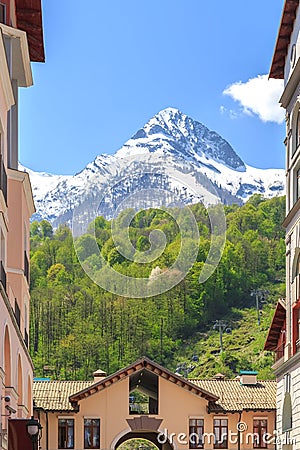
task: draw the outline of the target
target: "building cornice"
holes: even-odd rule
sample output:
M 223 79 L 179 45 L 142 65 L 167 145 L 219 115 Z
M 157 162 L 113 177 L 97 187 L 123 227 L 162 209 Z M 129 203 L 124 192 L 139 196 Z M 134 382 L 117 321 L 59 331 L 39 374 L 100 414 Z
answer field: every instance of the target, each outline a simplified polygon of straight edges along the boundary
M 282 95 L 279 101 L 283 108 L 287 108 L 299 82 L 300 64 L 300 58 L 299 58 L 293 71 L 285 87 Z
M 284 228 L 287 228 L 288 226 L 291 222 L 295 216 L 296 214 L 300 209 L 300 198 L 299 198 L 287 215 L 282 224 Z
M 274 372 L 277 377 L 291 370 L 296 364 L 300 362 L 300 352 L 298 352 L 287 360 L 288 361 L 283 362 L 280 366 L 276 367 L 273 366 L 273 368 Z
M 0 69 L 0 82 L 3 88 L 5 105 L 7 110 L 8 110 L 12 107 L 11 106 L 15 104 L 15 101 L 13 93 L 11 81 L 7 64 L 5 63 L 6 59 L 6 55 L 4 46 L 3 35 L 1 27 L 0 28 L 0 62 L 1 60 Z
M 15 181 L 22 182 L 27 203 L 30 216 L 36 212 L 35 208 L 32 191 L 29 175 L 27 172 L 25 172 L 13 169 L 8 169 L 7 172 L 8 178 Z
M 21 80 L 19 75 L 18 79 L 17 77 L 19 86 L 24 87 L 28 87 L 33 85 L 33 80 L 31 68 L 27 38 L 26 32 L 20 30 L 0 23 L 0 27 L 3 34 L 13 39 L 19 39 L 19 49 L 21 56 L 22 63 L 23 67 L 22 80 Z

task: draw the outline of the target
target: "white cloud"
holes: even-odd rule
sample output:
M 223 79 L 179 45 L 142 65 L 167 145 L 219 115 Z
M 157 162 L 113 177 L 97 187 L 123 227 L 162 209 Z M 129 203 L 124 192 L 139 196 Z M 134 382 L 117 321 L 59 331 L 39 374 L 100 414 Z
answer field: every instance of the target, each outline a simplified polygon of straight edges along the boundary
M 228 109 L 223 105 L 221 105 L 220 108 L 220 113 L 224 115 L 228 115 L 230 118 L 231 119 L 236 119 L 241 116 L 240 112 L 235 111 L 232 109 Z
M 264 122 L 274 122 L 281 124 L 284 120 L 285 113 L 283 108 L 279 106 L 279 99 L 283 90 L 283 80 L 272 79 L 268 79 L 268 75 L 258 75 L 257 77 L 250 79 L 244 83 L 240 81 L 232 84 L 223 91 L 223 94 L 228 95 L 241 104 L 244 114 L 252 115 L 256 115 Z

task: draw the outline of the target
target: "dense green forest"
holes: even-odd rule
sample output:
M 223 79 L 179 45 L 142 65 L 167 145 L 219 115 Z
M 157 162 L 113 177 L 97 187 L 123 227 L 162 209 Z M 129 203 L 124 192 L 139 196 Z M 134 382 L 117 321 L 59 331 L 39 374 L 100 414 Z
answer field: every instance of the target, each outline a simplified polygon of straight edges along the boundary
M 225 206 L 227 228 L 226 242 L 221 261 L 212 276 L 204 284 L 199 284 L 198 279 L 210 246 L 210 224 L 206 209 L 200 203 L 190 207 L 199 227 L 200 237 L 197 259 L 185 278 L 170 290 L 154 297 L 138 299 L 121 297 L 105 291 L 87 276 L 79 263 L 70 229 L 65 224 L 54 231 L 47 221 L 31 223 L 31 331 L 30 348 L 35 367 L 35 376 L 50 376 L 56 379 L 89 379 L 93 371 L 99 368 L 111 373 L 145 355 L 174 371 L 179 363 L 190 368 L 192 355 L 197 354 L 199 361 L 194 361 L 189 376 L 210 376 L 220 371 L 231 377 L 242 369 L 256 368 L 263 379 L 272 376 L 272 355 L 262 351 L 265 338 L 278 297 L 284 296 L 285 264 L 284 231 L 281 226 L 285 213 L 285 201 L 283 197 L 265 200 L 259 195 L 255 195 L 243 206 Z M 126 260 L 120 253 L 111 235 L 111 223 L 102 217 L 96 219 L 86 234 L 76 239 L 75 243 L 78 255 L 96 273 L 99 263 L 93 249 L 92 234 L 94 229 L 98 246 L 103 256 L 116 271 L 134 276 L 148 277 L 153 269 L 158 266 L 162 269 L 170 267 L 176 258 L 180 245 L 180 233 L 177 225 L 167 209 L 149 209 L 138 212 L 130 223 L 129 234 L 133 247 L 141 252 L 149 248 L 149 235 L 155 228 L 160 230 L 166 235 L 166 247 L 164 253 L 155 260 L 146 264 Z M 261 307 L 261 322 L 258 326 L 255 300 L 250 294 L 253 289 L 267 289 L 269 293 L 267 303 Z M 215 321 L 221 319 L 226 322 L 231 332 L 223 336 L 224 351 L 220 354 L 218 330 L 213 327 Z

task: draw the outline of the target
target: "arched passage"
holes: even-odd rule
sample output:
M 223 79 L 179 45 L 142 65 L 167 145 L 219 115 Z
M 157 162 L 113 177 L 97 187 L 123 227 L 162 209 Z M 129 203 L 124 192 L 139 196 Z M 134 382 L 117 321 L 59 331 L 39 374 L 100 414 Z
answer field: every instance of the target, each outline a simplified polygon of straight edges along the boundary
M 146 439 L 142 438 L 134 438 L 132 439 L 127 440 L 119 445 L 119 450 L 158 450 L 158 447 L 152 442 Z
M 6 326 L 5 330 L 4 341 L 4 361 L 5 381 L 5 386 L 7 387 L 11 386 L 11 352 L 10 339 L 8 327 Z
M 114 450 L 120 449 L 121 450 L 123 449 L 119 447 L 126 442 L 135 439 L 143 439 L 150 442 L 156 446 L 159 450 L 174 450 L 174 448 L 170 443 L 170 442 L 165 439 L 158 439 L 158 435 L 159 433 L 151 431 L 131 431 L 120 437 L 118 441 L 116 443 L 114 447 Z

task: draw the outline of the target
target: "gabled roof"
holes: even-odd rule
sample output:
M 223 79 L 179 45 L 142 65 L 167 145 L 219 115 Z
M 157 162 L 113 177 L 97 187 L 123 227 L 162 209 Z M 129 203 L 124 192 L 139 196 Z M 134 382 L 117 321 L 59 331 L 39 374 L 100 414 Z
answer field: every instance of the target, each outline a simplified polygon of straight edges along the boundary
M 277 304 L 276 308 L 268 334 L 265 342 L 264 349 L 265 350 L 273 351 L 277 348 L 280 335 L 283 328 L 286 317 L 286 310 L 284 300 L 280 299 Z
M 209 402 L 208 409 L 209 412 L 223 413 L 230 412 L 230 413 L 248 410 L 259 411 L 276 410 L 276 381 L 259 381 L 253 385 L 245 385 L 241 384 L 239 379 L 220 380 L 212 379 L 208 380 L 192 379 L 191 382 L 200 387 L 211 392 L 215 395 L 219 397 L 217 401 L 213 402 Z
M 160 365 L 151 360 L 146 357 L 143 357 L 125 368 L 122 369 L 115 373 L 75 394 L 70 396 L 70 401 L 74 406 L 79 401 L 102 390 L 119 381 L 141 370 L 145 369 L 193 393 L 210 401 L 216 401 L 218 397 L 204 389 L 195 385 L 183 377 L 179 376 Z
M 43 409 L 49 411 L 61 411 L 76 412 L 79 401 L 102 390 L 123 379 L 144 369 L 145 369 L 207 400 L 209 412 L 215 412 L 219 413 L 240 411 L 245 410 L 263 411 L 276 409 L 276 381 L 263 381 L 259 382 L 255 385 L 241 385 L 239 379 L 230 380 L 218 379 L 207 380 L 193 379 L 187 380 L 175 374 L 149 359 L 145 357 L 96 383 L 93 381 L 35 381 L 33 389 L 34 407 Z
M 88 397 L 137 372 L 145 369 L 193 393 L 210 401 L 215 401 L 219 398 L 213 394 L 183 378 L 145 357 L 143 357 L 130 365 L 96 383 L 93 381 L 34 381 L 33 386 L 33 395 L 35 408 L 41 408 L 50 411 L 76 411 L 78 402 L 83 399 Z
M 26 32 L 28 41 L 29 48 L 30 60 L 34 62 L 44 62 L 45 60 L 42 19 L 42 11 L 41 0 L 16 0 L 16 12 L 17 28 Z
M 299 4 L 299 0 L 285 0 L 281 21 L 279 29 L 274 53 L 271 65 L 269 76 L 271 78 L 284 79 L 284 70 L 286 58 L 291 36 L 293 29 L 297 11 Z

